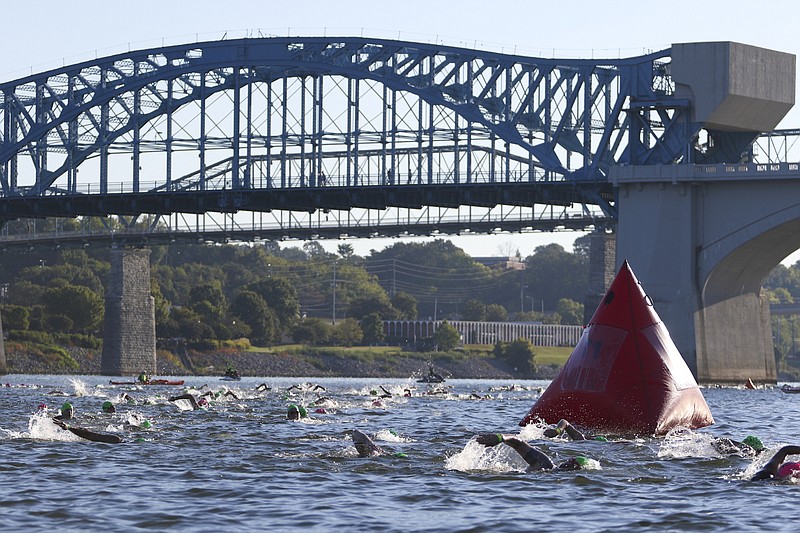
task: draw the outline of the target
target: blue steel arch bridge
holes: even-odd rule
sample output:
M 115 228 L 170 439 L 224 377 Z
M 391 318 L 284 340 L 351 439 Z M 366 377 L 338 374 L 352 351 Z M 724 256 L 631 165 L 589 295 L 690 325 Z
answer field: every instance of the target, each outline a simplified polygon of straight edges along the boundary
M 613 227 L 617 212 L 608 170 L 616 165 L 715 164 L 778 156 L 792 141 L 774 134 L 760 139 L 765 148 L 753 149 L 758 132 L 703 131 L 703 124 L 692 121 L 691 103 L 671 78 L 671 49 L 630 58 L 601 60 L 541 59 L 432 44 L 352 37 L 270 37 L 196 43 L 129 52 L 67 66 L 0 84 L 0 221 L 52 217 L 116 217 L 126 230 L 109 232 L 115 238 L 187 234 L 225 238 L 299 238 L 508 231 L 601 230 Z

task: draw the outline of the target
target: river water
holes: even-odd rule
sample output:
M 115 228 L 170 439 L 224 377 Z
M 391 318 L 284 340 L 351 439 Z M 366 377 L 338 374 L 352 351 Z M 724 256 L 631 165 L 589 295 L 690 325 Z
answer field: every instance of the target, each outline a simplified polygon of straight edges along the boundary
M 750 482 L 745 480 L 783 444 L 800 442 L 796 429 L 800 416 L 800 396 L 769 389 L 703 388 L 716 422 L 711 428 L 659 438 L 582 442 L 543 439 L 541 426 L 517 427 L 548 381 L 450 380 L 444 394 L 425 394 L 430 386 L 403 380 L 247 378 L 235 383 L 187 376 L 185 387 L 110 385 L 107 377 L 7 375 L 0 390 L 0 529 L 4 531 L 40 530 L 75 531 L 377 531 L 510 532 L 547 530 L 630 531 L 736 531 L 762 529 L 794 531 L 799 486 L 791 482 Z M 471 441 L 472 435 L 485 432 L 515 433 L 536 444 L 557 461 L 579 454 L 592 458 L 589 469 L 573 472 L 525 472 L 525 463 L 505 444 L 488 450 Z M 76 406 L 74 425 L 117 434 L 126 440 L 120 444 L 90 443 L 56 427 L 49 419 L 65 400 Z M 769 450 L 757 459 L 719 456 L 710 445 L 712 435 L 741 439 L 750 433 L 760 437 Z M 185 392 L 225 391 L 227 386 L 238 398 L 222 395 L 205 408 L 192 411 L 187 401 L 169 402 L 167 397 Z M 350 436 L 354 428 L 368 433 L 387 453 L 379 457 L 358 458 Z M 285 420 L 288 404 L 310 404 L 322 394 L 327 398 L 322 414 L 309 407 L 309 418 L 299 421 Z M 116 414 L 104 414 L 100 407 L 106 399 L 118 405 Z M 378 400 L 381 386 L 394 395 Z M 403 389 L 415 387 L 413 397 L 403 397 Z M 136 403 L 125 403 L 121 394 L 127 393 Z M 326 390 L 311 390 L 310 381 Z M 255 391 L 264 382 L 271 390 Z

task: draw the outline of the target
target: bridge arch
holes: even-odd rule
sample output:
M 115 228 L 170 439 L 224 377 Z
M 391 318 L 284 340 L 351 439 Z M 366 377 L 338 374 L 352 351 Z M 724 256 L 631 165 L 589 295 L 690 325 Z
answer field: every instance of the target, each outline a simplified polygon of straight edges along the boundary
M 684 155 L 687 118 L 683 103 L 670 104 L 667 97 L 675 90 L 668 73 L 669 50 L 632 58 L 599 61 L 532 58 L 435 45 L 365 38 L 286 37 L 207 42 L 129 52 L 74 65 L 0 84 L 0 182 L 3 197 L 86 194 L 227 190 L 247 192 L 257 188 L 317 187 L 321 176 L 337 176 L 340 184 L 353 186 L 361 173 L 368 185 L 399 185 L 401 171 L 415 176 L 405 184 L 528 182 L 551 192 L 524 198 L 554 205 L 579 202 L 600 206 L 609 217 L 614 215 L 613 199 L 605 179 L 611 165 L 639 160 L 671 162 Z M 474 206 L 519 201 L 507 194 L 497 199 L 485 197 L 449 199 Z M 172 212 L 177 209 L 141 202 L 136 206 L 126 206 L 126 212 Z M 241 200 L 224 203 L 224 210 L 278 208 Z M 642 125 L 657 122 L 661 128 L 643 133 Z M 333 207 L 350 208 L 351 198 Z M 131 183 L 113 183 L 121 175 Z M 309 200 L 299 208 L 314 208 Z M 414 200 L 414 207 L 430 200 Z M 636 99 L 636 111 L 627 108 Z M 569 193 L 554 193 L 558 186 Z M 334 96 L 328 86 L 340 89 Z

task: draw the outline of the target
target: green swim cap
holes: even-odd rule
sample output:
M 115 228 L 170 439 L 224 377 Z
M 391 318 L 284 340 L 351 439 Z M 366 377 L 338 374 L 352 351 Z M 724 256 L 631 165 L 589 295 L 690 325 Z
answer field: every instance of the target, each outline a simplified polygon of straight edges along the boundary
M 105 412 L 107 412 L 114 408 L 114 407 L 113 403 L 109 401 L 105 401 L 102 405 L 102 410 Z
M 744 438 L 742 442 L 757 451 L 760 451 L 764 449 L 764 446 L 761 440 L 757 437 L 751 435 Z
M 141 425 L 142 428 L 148 429 L 152 427 L 152 423 L 148 420 L 144 420 Z
M 408 457 L 407 454 L 400 452 L 392 453 L 393 457 L 400 458 L 406 458 Z
M 577 464 L 582 467 L 586 466 L 588 464 L 588 460 L 586 457 L 582 456 L 576 456 L 574 459 Z
M 74 408 L 72 404 L 68 402 L 66 402 L 62 404 L 61 409 L 60 409 L 62 413 L 65 411 L 70 410 L 74 410 Z
M 299 406 L 298 407 L 299 413 L 301 418 L 307 417 L 308 415 L 307 410 L 301 405 Z
M 608 442 L 608 439 L 605 437 L 601 435 L 598 435 L 593 437 L 593 440 L 598 441 L 604 442 Z

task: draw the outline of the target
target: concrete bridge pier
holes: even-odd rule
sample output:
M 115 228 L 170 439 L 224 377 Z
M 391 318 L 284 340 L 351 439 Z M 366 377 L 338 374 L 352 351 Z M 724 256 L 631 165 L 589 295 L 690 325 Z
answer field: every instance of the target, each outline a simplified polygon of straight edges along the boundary
M 767 217 L 753 208 L 752 200 L 763 187 L 760 183 L 717 184 L 666 180 L 653 169 L 646 169 L 653 181 L 620 182 L 620 214 L 617 229 L 617 265 L 627 259 L 668 329 L 675 344 L 700 383 L 743 383 L 748 379 L 763 383 L 776 383 L 777 377 L 768 303 L 761 293 L 761 282 L 792 245 L 786 225 L 768 231 Z M 775 197 L 796 198 L 785 189 Z M 732 217 L 731 212 L 752 216 L 753 223 L 741 216 Z M 792 215 L 779 211 L 782 217 Z M 676 169 L 661 169 L 671 173 Z M 772 206 L 766 199 L 763 205 Z
M 104 375 L 136 375 L 143 372 L 153 375 L 156 371 L 156 346 L 154 300 L 151 293 L 150 276 L 149 249 L 114 249 L 111 253 L 111 271 L 105 299 L 105 309 L 102 362 L 100 371 Z
M 605 293 L 612 283 L 616 273 L 615 267 L 616 247 L 616 234 L 602 232 L 595 232 L 590 234 L 589 269 L 588 292 L 584 300 L 584 312 L 583 325 L 588 324 Z

